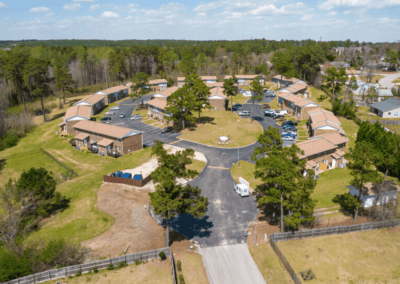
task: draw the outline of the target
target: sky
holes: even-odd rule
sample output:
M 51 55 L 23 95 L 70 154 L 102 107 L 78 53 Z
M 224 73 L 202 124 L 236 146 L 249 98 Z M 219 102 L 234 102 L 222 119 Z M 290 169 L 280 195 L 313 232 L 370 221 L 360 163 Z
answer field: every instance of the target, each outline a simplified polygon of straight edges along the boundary
M 101 39 L 112 40 L 135 39 L 175 39 L 198 40 L 240 40 L 253 38 L 275 40 L 292 40 L 310 39 L 327 41 L 347 39 L 370 42 L 392 42 L 400 40 L 400 0 L 322 0 L 312 1 L 270 0 L 221 0 L 211 1 L 179 0 L 171 2 L 160 0 L 138 0 L 133 2 L 128 0 L 70 0 L 66 1 L 52 0 L 0 0 L 0 40 L 44 39 Z

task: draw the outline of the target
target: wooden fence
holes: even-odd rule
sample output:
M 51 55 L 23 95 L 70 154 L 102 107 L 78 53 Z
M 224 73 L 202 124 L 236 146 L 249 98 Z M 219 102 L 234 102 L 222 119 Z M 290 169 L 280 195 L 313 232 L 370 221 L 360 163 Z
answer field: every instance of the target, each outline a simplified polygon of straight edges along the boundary
M 352 232 L 361 231 L 366 231 L 385 228 L 400 226 L 400 219 L 396 219 L 394 220 L 390 220 L 378 222 L 373 222 L 355 225 L 343 226 L 332 227 L 300 231 L 281 233 L 274 233 L 270 235 L 270 243 L 275 252 L 278 256 L 291 277 L 296 284 L 302 283 L 297 275 L 279 248 L 276 244 L 276 242 L 281 242 L 298 239 L 310 238 L 314 237 L 331 235 L 336 234 L 344 234 Z
M 65 278 L 69 276 L 74 276 L 79 270 L 83 273 L 87 273 L 95 268 L 99 269 L 97 270 L 105 269 L 111 264 L 117 267 L 119 263 L 124 262 L 128 264 L 131 264 L 138 260 L 141 261 L 145 261 L 158 258 L 160 252 L 164 252 L 168 256 L 170 257 L 173 281 L 174 284 L 177 284 L 176 274 L 174 261 L 172 253 L 169 247 L 164 248 L 155 250 L 131 254 L 94 262 L 70 266 L 46 271 L 23 277 L 6 282 L 3 284 L 32 284 L 39 283 L 60 278 Z
M 387 125 L 400 125 L 400 120 L 378 120 L 378 121 L 380 124 Z M 368 120 L 362 119 L 357 116 L 356 117 L 355 119 L 360 123 L 364 121 L 368 121 L 372 124 L 374 124 L 377 120 Z
M 142 180 L 137 180 L 126 178 L 118 177 L 114 177 L 107 175 L 103 175 L 103 178 L 104 182 L 117 183 L 119 183 L 133 186 L 142 187 L 148 183 L 152 179 L 150 175 L 146 177 Z

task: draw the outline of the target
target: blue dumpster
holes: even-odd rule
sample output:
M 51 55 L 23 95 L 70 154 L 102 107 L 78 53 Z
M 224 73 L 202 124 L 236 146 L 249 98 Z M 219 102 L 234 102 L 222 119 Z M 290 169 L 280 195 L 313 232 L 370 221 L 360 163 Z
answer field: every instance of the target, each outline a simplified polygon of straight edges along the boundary
M 142 174 L 135 174 L 133 178 L 134 180 L 138 180 L 139 181 L 143 180 L 143 178 Z

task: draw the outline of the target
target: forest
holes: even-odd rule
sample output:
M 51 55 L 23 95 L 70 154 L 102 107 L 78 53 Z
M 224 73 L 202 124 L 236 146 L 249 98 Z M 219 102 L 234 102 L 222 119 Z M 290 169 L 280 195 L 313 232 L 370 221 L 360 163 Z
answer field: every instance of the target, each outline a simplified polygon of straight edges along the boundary
M 338 46 L 360 46 L 360 42 L 344 41 L 317 42 L 312 40 L 293 41 L 295 40 L 277 41 L 261 39 L 238 41 L 217 41 L 133 40 L 117 41 L 95 40 L 50 40 L 46 41 L 28 40 L 11 42 L 7 41 L 0 42 L 1 47 L 12 47 L 0 49 L 0 150 L 9 144 L 13 144 L 16 139 L 14 134 L 23 134 L 32 124 L 32 116 L 46 113 L 44 102 L 50 98 L 58 98 L 58 107 L 62 109 L 66 95 L 71 96 L 84 90 L 89 94 L 94 88 L 98 90 L 130 81 L 132 77 L 141 72 L 148 74 L 151 79 L 164 78 L 168 80 L 169 85 L 173 85 L 177 77 L 185 74 L 189 69 L 200 75 L 215 75 L 220 82 L 226 74 L 263 74 L 268 80 L 277 73 L 298 77 L 317 87 L 321 80 L 320 65 L 328 60 L 332 61 L 335 57 L 331 49 Z M 388 44 L 363 43 L 362 46 L 367 45 L 375 48 L 377 54 Z M 37 102 L 37 108 L 28 107 L 33 102 Z M 188 68 L 189 64 L 195 68 Z

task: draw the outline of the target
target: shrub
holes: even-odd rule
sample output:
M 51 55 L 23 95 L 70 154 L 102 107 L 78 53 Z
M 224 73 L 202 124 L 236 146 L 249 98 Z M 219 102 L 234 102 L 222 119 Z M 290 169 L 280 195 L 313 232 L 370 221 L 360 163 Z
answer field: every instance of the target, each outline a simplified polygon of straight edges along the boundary
M 167 259 L 166 258 L 166 256 L 164 252 L 163 251 L 159 253 L 159 256 L 161 260 Z
M 114 270 L 114 265 L 111 263 L 110 263 L 107 268 L 107 270 Z
M 179 274 L 179 283 L 181 284 L 185 284 L 184 276 L 181 274 Z
M 93 270 L 94 273 L 98 273 L 98 270 L 96 266 Z
M 135 265 L 139 265 L 141 262 L 139 260 L 135 260 Z
M 75 274 L 75 276 L 81 276 L 82 275 L 82 271 L 80 270 L 76 272 L 78 273 Z
M 127 266 L 127 264 L 124 260 L 122 263 L 121 261 L 118 265 L 118 268 L 122 268 Z
M 182 271 L 181 266 L 181 262 L 179 259 L 177 262 L 177 267 L 178 271 Z

